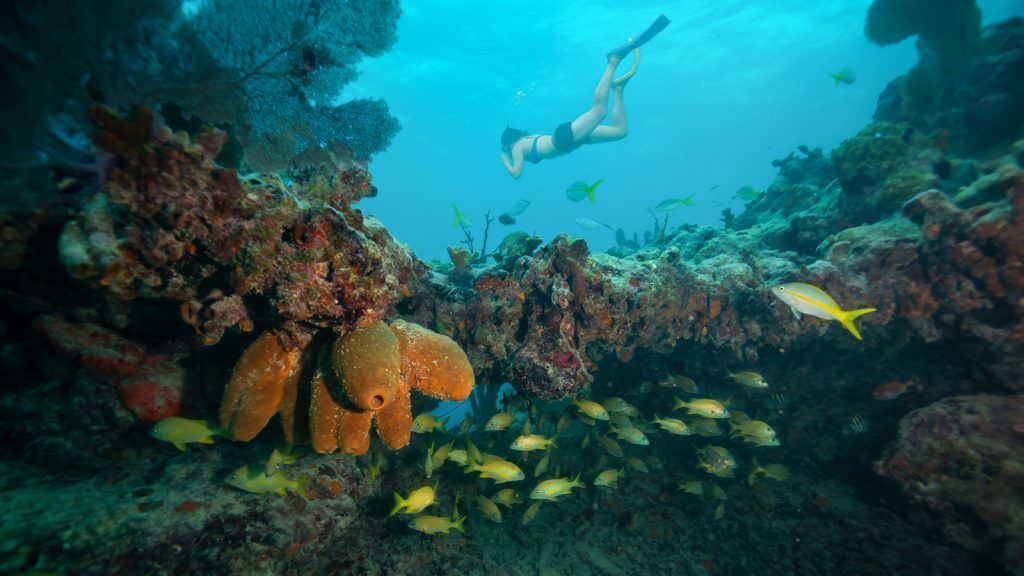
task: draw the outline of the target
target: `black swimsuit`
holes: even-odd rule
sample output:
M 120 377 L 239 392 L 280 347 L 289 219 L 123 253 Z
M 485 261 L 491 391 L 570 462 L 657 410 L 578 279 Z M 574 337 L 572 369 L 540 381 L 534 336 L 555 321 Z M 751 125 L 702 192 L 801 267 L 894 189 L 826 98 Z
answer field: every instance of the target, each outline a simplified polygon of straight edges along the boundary
M 575 140 L 572 130 L 572 121 L 558 124 L 553 136 L 553 144 L 556 150 L 564 154 L 572 151 L 581 146 L 585 142 Z

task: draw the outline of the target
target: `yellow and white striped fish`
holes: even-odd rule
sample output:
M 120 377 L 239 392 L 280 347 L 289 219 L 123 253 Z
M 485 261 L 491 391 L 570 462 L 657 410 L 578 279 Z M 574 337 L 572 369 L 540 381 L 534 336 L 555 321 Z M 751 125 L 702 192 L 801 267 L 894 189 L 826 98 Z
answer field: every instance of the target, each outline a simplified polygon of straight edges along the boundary
M 824 291 L 812 285 L 803 283 L 788 283 L 772 287 L 772 293 L 790 307 L 798 319 L 804 314 L 824 319 L 839 321 L 857 340 L 863 340 L 857 328 L 852 321 L 860 316 L 877 310 L 874 308 L 865 308 L 847 311 L 842 310 L 836 301 Z

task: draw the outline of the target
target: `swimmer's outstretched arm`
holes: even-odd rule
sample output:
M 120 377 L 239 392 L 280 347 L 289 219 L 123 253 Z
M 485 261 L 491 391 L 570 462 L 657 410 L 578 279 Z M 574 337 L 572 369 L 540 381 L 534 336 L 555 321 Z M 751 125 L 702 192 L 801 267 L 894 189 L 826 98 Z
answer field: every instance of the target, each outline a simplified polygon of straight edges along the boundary
M 522 147 L 514 144 L 511 151 L 511 154 L 501 153 L 501 161 L 512 177 L 518 179 L 521 175 L 523 164 L 523 156 Z

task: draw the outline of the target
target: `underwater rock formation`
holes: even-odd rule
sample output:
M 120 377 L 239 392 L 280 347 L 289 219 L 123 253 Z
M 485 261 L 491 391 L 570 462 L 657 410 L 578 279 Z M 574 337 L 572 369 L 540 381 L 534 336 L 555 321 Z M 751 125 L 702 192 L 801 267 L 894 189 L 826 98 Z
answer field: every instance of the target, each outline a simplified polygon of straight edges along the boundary
M 262 334 L 246 350 L 236 365 L 222 400 L 220 416 L 221 425 L 235 440 L 250 441 L 261 431 L 275 414 L 280 415 L 284 436 L 289 444 L 307 441 L 304 413 L 308 411 L 309 438 L 316 452 L 361 455 L 369 449 L 371 426 L 375 424 L 380 437 L 391 450 L 398 450 L 409 443 L 412 423 L 410 392 L 415 390 L 436 399 L 461 401 L 469 397 L 474 385 L 474 372 L 465 354 L 454 341 L 444 336 L 399 319 L 390 326 L 378 321 L 340 336 L 320 354 L 306 354 L 306 345 L 286 349 L 279 341 L 280 335 L 269 331 Z M 315 358 L 312 379 L 302 378 L 305 361 Z
M 1005 540 L 1004 564 L 1013 575 L 1024 574 L 1024 494 L 1020 491 L 1024 483 L 1024 395 L 1004 396 L 978 395 L 950 397 L 912 412 L 901 421 L 898 438 L 876 465 L 877 472 L 898 482 L 906 492 L 938 512 L 943 519 L 945 532 L 950 539 L 968 548 L 988 553 L 998 549 L 1000 540 Z M 980 522 L 988 530 L 978 530 Z

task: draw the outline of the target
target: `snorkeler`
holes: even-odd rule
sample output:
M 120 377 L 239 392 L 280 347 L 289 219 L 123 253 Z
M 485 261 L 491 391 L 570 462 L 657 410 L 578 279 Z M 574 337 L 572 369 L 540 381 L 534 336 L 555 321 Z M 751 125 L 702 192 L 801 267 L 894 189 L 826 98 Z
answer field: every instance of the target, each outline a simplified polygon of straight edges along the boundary
M 574 120 L 559 124 L 552 135 L 544 134 L 533 134 L 508 126 L 501 135 L 502 150 L 501 161 L 512 177 L 517 179 L 521 174 L 524 162 L 535 163 L 569 153 L 583 145 L 616 141 L 625 137 L 628 132 L 623 94 L 625 86 L 635 71 L 635 66 L 629 73 L 613 80 L 613 75 L 620 61 L 619 56 L 611 55 L 601 79 L 596 88 L 592 107 Z M 613 97 L 611 112 L 611 125 L 600 125 L 608 113 L 607 102 L 610 91 Z
M 501 136 L 501 162 L 513 178 L 519 178 L 525 162 L 535 163 L 567 154 L 583 145 L 617 141 L 626 137 L 628 131 L 623 93 L 627 83 L 635 73 L 639 64 L 639 47 L 667 26 L 670 21 L 662 14 L 644 33 L 608 54 L 607 66 L 595 90 L 592 107 L 572 121 L 559 124 L 552 135 L 531 133 L 507 126 Z M 614 78 L 615 71 L 620 62 L 631 51 L 635 51 L 635 62 L 631 70 L 618 78 Z M 607 103 L 610 92 L 612 96 L 611 125 L 601 125 L 608 112 Z

